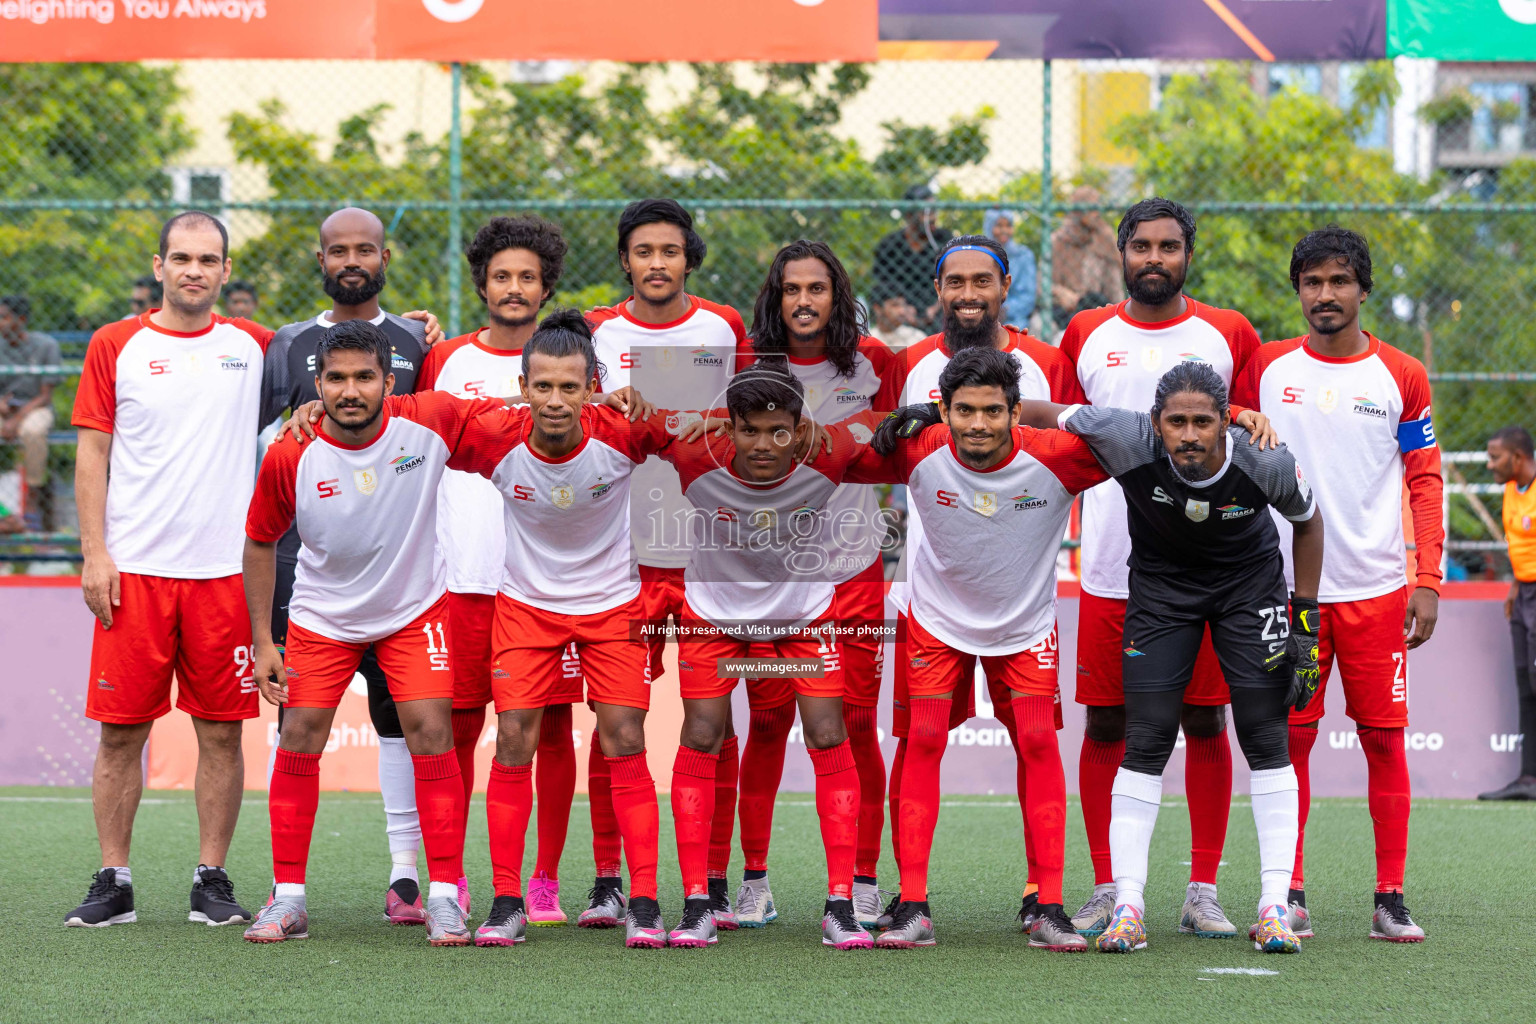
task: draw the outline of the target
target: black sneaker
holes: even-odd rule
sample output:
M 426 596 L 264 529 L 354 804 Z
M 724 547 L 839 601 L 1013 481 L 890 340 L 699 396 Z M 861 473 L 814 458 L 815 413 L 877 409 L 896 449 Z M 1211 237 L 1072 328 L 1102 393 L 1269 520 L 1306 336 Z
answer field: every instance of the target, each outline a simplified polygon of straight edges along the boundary
M 1022 905 L 1017 917 L 1021 924 L 1021 931 L 1026 934 L 1030 934 L 1040 915 L 1038 896 L 1038 892 L 1032 892 L 1022 897 Z
M 883 930 L 890 928 L 896 911 L 902 902 L 902 895 L 898 892 L 893 894 L 876 923 L 876 929 Z
M 191 890 L 189 921 L 215 926 L 239 923 L 249 923 L 252 919 L 251 914 L 237 903 L 232 885 L 224 869 L 200 866 L 200 873 Z
M 1085 952 L 1088 947 L 1087 939 L 1077 932 L 1061 904 L 1041 904 L 1037 902 L 1030 932 L 1030 946 L 1054 952 Z
M 613 928 L 622 923 L 627 912 L 627 902 L 622 890 L 622 879 L 617 877 L 598 877 L 588 895 L 589 905 L 578 917 L 578 928 Z
M 869 932 L 858 923 L 851 899 L 826 900 L 822 922 L 823 934 L 823 945 L 840 950 L 871 949 L 875 942 Z
M 117 924 L 136 922 L 132 883 L 118 885 L 115 868 L 104 868 L 95 873 L 87 894 L 82 904 L 67 914 L 64 924 L 74 927 L 104 927 Z
M 1522 776 L 1498 789 L 1479 794 L 1478 799 L 1484 801 L 1529 801 L 1536 800 L 1536 779 L 1529 776 Z
M 875 942 L 876 948 L 888 948 L 905 949 L 932 946 L 937 942 L 928 901 L 903 901 L 895 909 L 891 923 Z
M 625 919 L 626 948 L 664 948 L 667 943 L 667 935 L 658 902 L 654 898 L 634 897 L 628 903 Z
M 710 906 L 717 928 L 723 930 L 738 930 L 739 926 L 729 894 L 728 880 L 724 878 L 708 878 L 708 887 Z

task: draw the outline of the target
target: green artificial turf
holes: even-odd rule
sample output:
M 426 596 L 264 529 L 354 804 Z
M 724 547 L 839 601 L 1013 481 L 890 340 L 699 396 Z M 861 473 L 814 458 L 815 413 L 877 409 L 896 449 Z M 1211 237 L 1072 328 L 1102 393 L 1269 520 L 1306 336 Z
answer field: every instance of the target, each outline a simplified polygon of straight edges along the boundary
M 714 950 L 626 951 L 619 932 L 531 928 L 528 943 L 513 949 L 430 949 L 420 928 L 390 928 L 381 919 L 388 864 L 380 802 L 374 794 L 327 794 L 322 798 L 309 869 L 310 940 L 271 946 L 244 943 L 237 927 L 211 928 L 184 920 L 197 843 L 196 811 L 188 793 L 148 793 L 139 814 L 132 864 L 139 921 L 106 929 L 65 929 L 61 916 L 82 897 L 98 858 L 87 791 L 0 788 L 0 864 L 6 865 L 0 1020 L 412 1022 L 417 1021 L 873 1021 L 1076 1020 L 1529 1021 L 1533 938 L 1519 924 L 1536 891 L 1536 805 L 1425 801 L 1414 803 L 1407 903 L 1430 936 L 1420 947 L 1367 940 L 1374 877 L 1371 823 L 1363 800 L 1319 800 L 1309 822 L 1308 896 L 1318 934 L 1298 957 L 1262 956 L 1245 940 L 1201 940 L 1175 932 L 1187 869 L 1188 820 L 1183 802 L 1167 799 L 1158 823 L 1148 890 L 1149 950 L 1129 956 L 1051 954 L 1029 949 L 1014 920 L 1024 868 L 1017 803 L 997 798 L 955 797 L 943 806 L 933 852 L 931 898 L 940 945 L 921 951 L 832 952 L 818 942 L 825 872 L 813 805 L 807 796 L 784 795 L 776 816 L 770 872 L 781 918 L 764 930 L 726 933 Z M 1231 918 L 1246 930 L 1257 895 L 1256 846 L 1250 812 L 1242 800 L 1234 806 L 1220 893 Z M 263 903 L 270 868 L 263 794 L 250 793 L 227 867 L 248 907 Z M 573 920 L 583 903 L 591 867 L 586 803 L 579 798 L 563 863 L 562 903 Z M 466 858 L 478 917 L 488 907 L 489 873 L 483 798 L 475 797 Z M 1072 801 L 1067 848 L 1069 913 L 1092 887 L 1080 812 Z M 664 797 L 660 896 L 669 923 L 681 908 L 675 849 Z M 881 884 L 897 881 L 887 848 Z M 1233 967 L 1276 974 L 1220 973 Z

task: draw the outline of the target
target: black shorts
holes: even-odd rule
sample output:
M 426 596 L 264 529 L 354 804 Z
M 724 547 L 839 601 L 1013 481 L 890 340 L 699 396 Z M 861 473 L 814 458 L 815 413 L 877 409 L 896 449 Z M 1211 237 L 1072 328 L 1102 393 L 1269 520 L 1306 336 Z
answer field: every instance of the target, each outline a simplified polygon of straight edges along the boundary
M 1210 628 L 1212 643 L 1228 686 L 1286 687 L 1290 681 L 1288 672 L 1266 668 L 1265 660 L 1282 650 L 1289 632 L 1288 595 L 1281 558 L 1277 549 L 1272 560 L 1234 570 L 1198 570 L 1173 575 L 1143 573 L 1132 570 L 1124 622 L 1123 677 L 1125 691 L 1148 692 L 1182 691 L 1191 677 L 1207 623 Z

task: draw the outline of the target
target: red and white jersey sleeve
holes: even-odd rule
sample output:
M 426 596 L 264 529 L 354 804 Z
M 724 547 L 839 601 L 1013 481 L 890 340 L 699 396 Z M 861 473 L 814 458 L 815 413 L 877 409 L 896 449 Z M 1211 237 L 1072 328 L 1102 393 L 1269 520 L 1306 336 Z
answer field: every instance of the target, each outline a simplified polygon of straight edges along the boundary
M 832 427 L 832 452 L 822 454 L 811 464 L 797 463 L 785 478 L 767 485 L 744 480 L 731 468 L 736 449 L 730 438 L 709 437 L 693 443 L 673 445 L 663 456 L 678 467 L 688 501 L 694 509 L 694 554 L 685 572 L 685 597 L 693 611 L 717 627 L 745 639 L 770 640 L 799 629 L 824 614 L 833 600 L 835 578 L 845 578 L 835 562 L 839 549 L 830 541 L 837 526 L 830 505 L 847 468 L 858 458 L 870 434 L 866 422 Z
M 941 424 L 900 445 L 895 459 L 908 483 L 910 508 L 919 509 L 926 525 L 915 549 L 909 540 L 908 572 L 909 614 L 933 635 L 959 651 L 981 655 L 1005 655 L 1027 649 L 1049 635 L 1056 623 L 1056 559 L 1075 495 L 1108 479 L 1084 441 L 1063 431 L 1015 427 L 1013 454 L 1004 462 L 984 472 L 967 467 L 955 453 L 948 427 Z
M 1142 411 L 1150 410 L 1159 378 L 1176 364 L 1185 361 L 1209 363 L 1229 386 L 1260 345 L 1257 333 L 1242 314 L 1189 299 L 1183 315 L 1160 323 L 1144 323 L 1128 317 L 1129 300 L 1074 315 L 1061 341 L 1061 351 L 1074 365 L 1085 400 L 1093 405 Z M 1081 559 L 1083 588 L 1097 597 L 1127 599 L 1130 545 L 1125 499 L 1118 484 L 1109 483 L 1089 491 L 1084 500 Z
M 1299 338 L 1264 345 L 1234 390 L 1237 396 L 1264 412 L 1305 471 L 1324 513 L 1328 535 L 1318 599 L 1327 603 L 1362 600 L 1393 592 L 1405 584 L 1405 549 L 1400 502 L 1406 477 L 1415 530 L 1418 585 L 1438 589 L 1444 533 L 1439 451 L 1433 432 L 1429 381 L 1422 363 L 1367 334 L 1368 348 L 1360 355 L 1340 360 L 1317 355 Z M 1287 574 L 1291 578 L 1289 523 L 1278 517 Z
M 246 534 L 255 540 L 274 544 L 293 521 L 302 540 L 289 611 L 290 620 L 320 635 L 347 642 L 366 642 L 388 637 L 415 619 L 442 596 L 446 582 L 444 563 L 435 541 L 439 487 L 470 420 L 501 405 L 487 400 L 470 404 L 435 392 L 386 399 L 383 428 L 373 442 L 357 448 L 334 440 L 323 431 L 302 447 L 291 437 L 268 449 L 246 520 Z
M 629 312 L 628 301 L 589 313 L 597 356 L 605 368 L 604 392 L 631 385 L 656 407 L 697 413 L 725 406 L 725 389 L 733 373 L 747 334 L 741 317 L 733 308 L 690 296 L 688 312 L 674 322 L 658 325 L 642 323 Z M 640 564 L 678 569 L 688 563 L 688 551 L 676 541 L 685 534 L 689 507 L 682 495 L 676 471 L 665 463 L 654 459 L 637 472 L 634 483 L 635 547 Z
M 112 433 L 105 521 L 105 547 L 120 571 L 164 577 L 198 579 L 224 577 L 242 572 L 243 522 L 256 473 L 263 358 L 273 332 L 247 320 L 216 317 L 207 329 L 189 334 L 159 329 L 146 314 L 100 328 L 90 340 L 72 417 L 72 425 Z
M 440 488 L 437 538 L 446 562 L 448 591 L 492 596 L 499 591 L 505 570 L 505 527 L 502 495 L 490 481 L 475 473 L 448 470 Z M 438 345 L 426 355 L 418 380 L 419 391 L 435 390 L 467 399 L 486 397 L 506 400 L 520 395 L 521 350 L 496 350 L 477 341 L 479 330 Z

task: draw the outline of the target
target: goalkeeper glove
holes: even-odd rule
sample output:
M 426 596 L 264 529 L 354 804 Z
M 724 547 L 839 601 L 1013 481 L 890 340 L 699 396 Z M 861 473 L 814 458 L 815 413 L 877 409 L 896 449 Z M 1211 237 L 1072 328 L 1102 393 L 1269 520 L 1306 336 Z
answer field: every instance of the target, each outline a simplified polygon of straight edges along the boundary
M 1320 671 L 1318 663 L 1318 637 L 1320 618 L 1318 602 L 1293 595 L 1290 602 L 1290 631 L 1283 650 L 1267 659 L 1271 669 L 1288 666 L 1291 674 L 1285 705 L 1299 711 L 1305 708 L 1316 693 L 1320 683 Z

